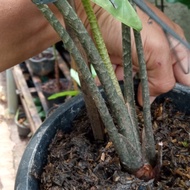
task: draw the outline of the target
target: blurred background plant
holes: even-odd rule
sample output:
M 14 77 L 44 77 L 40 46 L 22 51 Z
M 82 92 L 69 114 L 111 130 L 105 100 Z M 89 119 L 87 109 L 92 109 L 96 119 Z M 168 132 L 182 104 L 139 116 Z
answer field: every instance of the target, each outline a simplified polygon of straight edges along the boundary
M 172 3 L 181 3 L 185 5 L 190 9 L 190 1 L 188 0 L 166 0 L 167 2 Z

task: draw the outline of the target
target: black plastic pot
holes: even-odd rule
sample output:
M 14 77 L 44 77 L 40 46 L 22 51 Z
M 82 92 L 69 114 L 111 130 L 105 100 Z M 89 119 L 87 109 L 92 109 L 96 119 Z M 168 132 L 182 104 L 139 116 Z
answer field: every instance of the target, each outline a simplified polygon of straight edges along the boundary
M 46 162 L 48 151 L 48 147 L 55 135 L 57 130 L 60 129 L 64 130 L 66 132 L 72 129 L 72 122 L 73 120 L 84 106 L 84 102 L 83 97 L 80 95 L 63 104 L 50 115 L 41 126 L 30 141 L 24 153 L 19 166 L 17 173 L 15 185 L 15 190 L 39 190 L 39 182 L 35 175 L 39 177 Z M 190 88 L 185 87 L 177 84 L 175 88 L 171 91 L 165 94 L 158 97 L 155 101 L 161 102 L 166 97 L 170 97 L 174 105 L 178 106 L 179 110 L 184 112 L 190 115 L 190 102 L 189 104 L 190 96 Z
M 17 127 L 18 133 L 21 138 L 26 138 L 30 132 L 31 131 L 29 125 L 28 121 L 26 119 L 25 122 L 21 123 L 20 124 L 19 119 L 24 118 L 26 118 L 26 116 L 24 112 L 21 108 L 18 108 L 16 113 L 15 116 L 14 120 Z
M 83 96 L 79 95 L 78 95 L 58 108 L 57 108 L 55 112 L 53 112 L 49 118 L 47 118 L 34 135 L 30 141 L 22 157 L 17 173 L 15 185 L 15 190 L 38 190 L 39 188 L 39 182 L 35 177 L 34 175 L 39 176 L 46 162 L 48 151 L 48 147 L 55 135 L 57 130 L 60 129 L 64 130 L 66 132 L 72 129 L 72 122 L 73 120 L 84 106 Z

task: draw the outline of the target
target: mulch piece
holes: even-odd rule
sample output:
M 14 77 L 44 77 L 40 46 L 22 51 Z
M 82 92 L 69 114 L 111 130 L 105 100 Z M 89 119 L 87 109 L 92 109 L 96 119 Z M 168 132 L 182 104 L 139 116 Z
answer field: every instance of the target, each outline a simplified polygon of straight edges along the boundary
M 152 120 L 156 143 L 163 141 L 163 165 L 161 169 L 161 173 L 160 180 L 155 183 L 151 180 L 147 182 L 142 181 L 127 173 L 122 171 L 117 155 L 112 144 L 108 141 L 101 145 L 94 143 L 89 121 L 85 111 L 74 120 L 74 129 L 70 134 L 66 134 L 61 131 L 58 131 L 49 148 L 48 161 L 41 176 L 41 189 L 44 190 L 127 190 L 150 190 L 185 190 L 190 189 L 190 134 L 190 126 L 190 116 L 189 116 L 177 111 L 168 98 L 161 104 L 154 103 L 152 106 Z M 139 124 L 142 120 L 142 113 L 139 107 L 137 108 L 138 112 Z

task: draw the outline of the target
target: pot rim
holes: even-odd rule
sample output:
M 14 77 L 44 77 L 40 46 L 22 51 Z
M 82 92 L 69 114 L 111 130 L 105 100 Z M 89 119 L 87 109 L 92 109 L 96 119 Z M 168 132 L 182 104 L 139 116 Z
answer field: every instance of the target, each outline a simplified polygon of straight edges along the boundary
M 65 131 L 70 131 L 72 127 L 71 123 L 80 111 L 80 110 L 84 108 L 84 102 L 81 94 L 72 98 L 68 101 L 63 104 L 52 113 L 51 116 L 46 119 L 45 120 L 35 133 L 29 142 L 24 152 L 22 157 L 17 171 L 15 185 L 14 189 L 17 190 L 24 189 L 31 190 L 35 190 L 39 189 L 39 182 L 35 175 L 40 176 L 42 169 L 46 162 L 46 157 L 48 150 L 49 145 L 52 139 L 55 135 L 58 129 L 61 129 Z
M 15 190 L 25 189 L 30 190 L 35 190 L 39 189 L 39 184 L 38 179 L 34 177 L 34 174 L 40 175 L 43 167 L 45 165 L 48 152 L 48 148 L 50 143 L 52 139 L 55 135 L 58 129 L 62 129 L 66 131 L 72 129 L 71 122 L 77 115 L 80 111 L 82 109 L 85 107 L 83 98 L 81 94 L 72 98 L 67 102 L 63 104 L 52 113 L 43 123 L 36 132 L 28 144 L 22 157 L 17 172 L 15 184 Z M 177 106 L 181 103 L 183 103 L 179 110 L 185 110 L 186 108 L 186 113 L 190 114 L 189 97 L 190 99 L 190 87 L 186 87 L 180 84 L 176 84 L 173 90 L 169 91 L 169 92 L 162 95 L 157 98 L 158 102 L 165 97 L 170 97 L 174 99 L 173 103 Z M 59 120 L 59 124 L 55 122 Z M 188 95 L 188 98 L 184 98 Z M 68 123 L 70 126 L 66 126 Z

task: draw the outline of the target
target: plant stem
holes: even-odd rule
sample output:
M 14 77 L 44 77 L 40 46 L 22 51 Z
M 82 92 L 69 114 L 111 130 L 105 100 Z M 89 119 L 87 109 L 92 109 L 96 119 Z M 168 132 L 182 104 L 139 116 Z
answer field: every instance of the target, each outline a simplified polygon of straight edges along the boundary
M 143 141 L 144 146 L 146 155 L 148 160 L 152 165 L 153 163 L 154 165 L 156 156 L 155 149 L 155 144 L 154 139 L 152 126 L 151 119 L 150 104 L 149 95 L 149 91 L 147 75 L 146 64 L 145 62 L 143 48 L 140 33 L 134 30 L 135 41 L 136 45 L 139 63 L 140 71 L 140 75 L 142 88 L 143 102 L 143 109 L 144 127 L 144 136 L 145 134 Z
M 72 9 L 66 0 L 58 0 L 58 1 L 54 3 L 62 14 L 63 14 L 65 20 L 74 30 L 76 35 L 79 39 L 87 54 L 96 71 L 104 89 L 110 106 L 113 114 L 115 115 L 119 129 L 120 133 L 126 137 L 135 146 L 135 150 L 140 153 L 141 153 L 141 149 L 137 131 L 134 131 L 134 129 L 127 109 L 123 102 L 123 100 L 117 93 L 110 78 L 106 69 L 104 69 L 105 67 L 99 54 L 93 42 L 88 33 L 83 25 L 83 24 L 76 14 Z
M 105 102 L 100 93 L 99 90 L 95 84 L 88 67 L 82 57 L 71 38 L 51 11 L 48 7 L 47 5 L 37 5 L 37 6 L 42 12 L 46 18 L 50 23 L 55 30 L 60 36 L 63 41 L 67 51 L 68 49 L 74 58 L 77 64 L 78 68 L 83 76 L 94 100 L 99 111 L 106 128 L 108 132 L 110 139 L 113 143 L 121 161 L 122 165 L 124 165 L 129 171 L 134 172 L 140 168 L 143 164 L 141 153 L 134 145 L 132 141 L 131 142 L 126 138 L 120 134 L 118 132 L 115 126 L 107 108 Z M 102 63 L 101 68 L 102 70 L 103 68 L 105 74 L 107 74 L 107 72 L 105 67 Z M 116 91 L 115 94 L 117 94 Z M 105 76 L 107 79 L 106 75 Z
M 98 50 L 103 61 L 106 66 L 108 72 L 112 80 L 118 94 L 122 97 L 123 97 L 119 84 L 114 71 L 113 68 L 113 67 L 108 54 L 107 49 L 104 42 L 97 20 L 91 5 L 90 0 L 82 0 L 83 5 L 87 15 L 89 23 L 90 23 L 91 28 L 93 36 L 94 39 Z
M 123 58 L 124 76 L 124 97 L 126 104 L 127 108 L 128 107 L 131 119 L 134 127 L 138 131 L 138 135 L 139 133 L 138 124 L 136 112 L 136 108 L 135 101 L 134 96 L 135 98 L 134 92 L 133 73 L 132 62 L 131 43 L 131 36 L 130 27 L 124 24 L 122 24 L 122 40 L 123 54 Z
M 81 90 L 82 90 L 85 102 L 85 105 L 87 110 L 87 114 L 89 118 L 91 125 L 93 133 L 94 139 L 97 143 L 100 142 L 104 142 L 104 126 L 100 116 L 97 108 L 94 102 L 87 86 L 86 82 L 83 78 L 79 71 L 79 77 L 81 85 Z M 74 33 L 73 29 L 66 23 L 66 28 L 69 34 L 73 40 L 80 53 L 86 64 L 87 66 L 88 64 L 88 59 L 84 49 L 83 49 L 80 42 Z M 75 4 L 74 0 L 68 0 L 69 3 L 72 7 L 74 11 L 75 9 Z M 75 65 L 77 64 L 75 63 L 74 63 Z M 75 62 L 73 59 L 72 60 Z
M 59 67 L 58 63 L 59 65 L 58 61 L 56 49 L 55 45 L 54 44 L 53 49 L 55 60 L 54 68 L 55 72 L 55 76 L 56 84 L 58 92 L 61 90 L 61 86 L 59 72 Z

